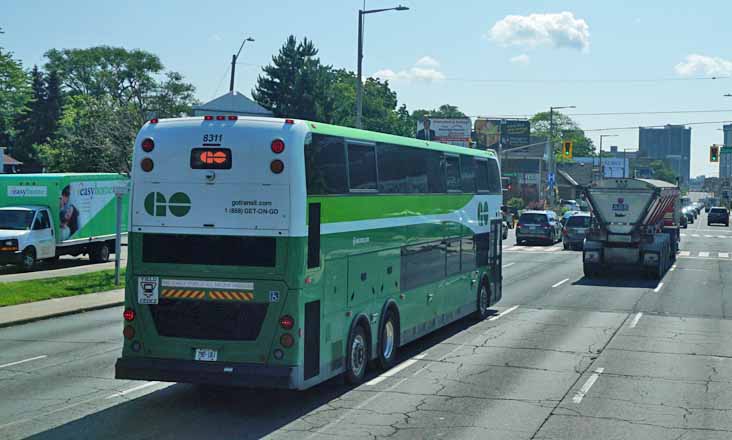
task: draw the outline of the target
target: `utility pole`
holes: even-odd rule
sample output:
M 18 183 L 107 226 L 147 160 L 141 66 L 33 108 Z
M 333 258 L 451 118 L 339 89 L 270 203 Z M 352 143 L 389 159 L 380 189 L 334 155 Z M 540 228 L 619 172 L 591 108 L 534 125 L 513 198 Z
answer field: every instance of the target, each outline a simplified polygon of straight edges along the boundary
M 398 7 L 368 10 L 359 9 L 358 13 L 358 34 L 357 57 L 357 72 L 356 95 L 356 117 L 355 124 L 356 128 L 362 128 L 362 111 L 363 91 L 362 72 L 363 50 L 363 33 L 364 15 L 394 10 L 397 11 L 402 11 L 409 10 L 409 8 L 401 5 L 396 6 Z
M 549 134 L 545 147 L 545 154 L 547 157 L 547 179 L 551 176 L 556 176 L 556 166 L 554 154 L 554 131 L 553 114 L 554 110 L 563 109 L 573 109 L 577 106 L 560 106 L 558 107 L 550 107 Z M 554 185 L 547 185 L 553 197 L 553 191 Z M 543 182 L 541 182 L 541 188 L 543 188 Z
M 247 37 L 242 43 L 237 53 L 237 54 L 232 55 L 230 85 L 229 91 L 234 93 L 235 70 L 236 64 L 239 56 L 246 42 L 253 42 L 255 41 L 252 37 Z

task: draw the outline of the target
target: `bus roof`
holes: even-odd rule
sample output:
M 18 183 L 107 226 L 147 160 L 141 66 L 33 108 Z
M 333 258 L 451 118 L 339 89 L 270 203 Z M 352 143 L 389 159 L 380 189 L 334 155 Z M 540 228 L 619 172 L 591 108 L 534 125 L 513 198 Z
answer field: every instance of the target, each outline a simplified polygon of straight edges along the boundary
M 298 119 L 293 119 L 247 116 L 238 116 L 238 121 L 265 122 L 283 124 L 293 120 L 295 124 L 305 124 L 309 131 L 313 133 L 336 136 L 357 140 L 389 143 L 418 148 L 428 149 L 457 154 L 496 158 L 496 153 L 492 150 L 482 150 L 451 145 L 377 132 Z M 183 124 L 187 123 L 200 122 L 204 116 L 189 117 L 165 119 L 160 119 L 158 124 L 170 124 L 176 122 Z

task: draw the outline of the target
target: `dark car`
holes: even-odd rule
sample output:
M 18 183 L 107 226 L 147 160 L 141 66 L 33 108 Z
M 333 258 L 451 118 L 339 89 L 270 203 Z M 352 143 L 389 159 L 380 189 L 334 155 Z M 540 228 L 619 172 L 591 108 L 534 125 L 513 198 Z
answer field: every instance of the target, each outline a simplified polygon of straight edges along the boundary
M 680 226 L 683 228 L 688 228 L 688 220 L 685 214 L 681 214 L 680 219 Z
M 723 224 L 728 227 L 729 225 L 729 219 L 730 215 L 728 209 L 723 207 L 714 207 L 710 209 L 707 219 L 707 224 L 709 226 L 715 223 L 719 224 Z
M 696 217 L 693 210 L 687 207 L 682 209 L 682 215 L 686 217 L 687 221 L 687 223 L 694 223 L 694 221 Z
M 516 230 L 516 243 L 521 244 L 528 242 L 542 242 L 550 244 L 558 242 L 561 238 L 561 224 L 555 212 L 547 210 L 540 211 L 526 211 L 520 215 Z
M 567 221 L 563 229 L 563 234 L 562 238 L 564 249 L 576 249 L 581 250 L 583 247 L 583 243 L 586 235 L 591 225 L 591 215 L 587 213 L 579 213 L 570 217 Z

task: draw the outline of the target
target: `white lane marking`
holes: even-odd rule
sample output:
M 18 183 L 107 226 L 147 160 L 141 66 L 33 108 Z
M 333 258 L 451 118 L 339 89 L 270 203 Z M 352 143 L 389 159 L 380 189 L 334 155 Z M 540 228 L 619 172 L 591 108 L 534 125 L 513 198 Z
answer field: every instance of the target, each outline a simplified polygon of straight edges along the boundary
M 693 234 L 690 236 L 697 238 L 701 237 L 700 236 L 699 234 Z
M 504 265 L 503 266 L 504 269 L 509 267 L 515 265 L 515 262 L 511 262 L 513 263 L 508 263 Z
M 684 233 L 681 233 L 680 235 L 681 237 L 685 237 L 688 235 Z
M 106 399 L 109 399 L 123 396 L 125 395 L 142 389 L 159 384 L 161 382 L 155 381 L 151 381 L 153 382 L 148 382 L 132 388 L 127 390 L 112 394 L 112 395 L 106 397 Z
M 635 328 L 638 322 L 642 316 L 643 314 L 642 312 L 638 312 L 634 317 L 633 320 L 630 325 L 630 328 Z
M 550 252 L 559 251 L 560 249 L 560 247 L 556 246 L 552 246 L 554 247 L 551 247 L 544 249 L 544 252 Z
M 41 355 L 35 357 L 22 360 L 5 364 L 1 365 L 0 364 L 0 368 L 4 368 L 13 366 L 29 362 L 36 360 L 42 359 L 47 357 L 47 355 Z
M 403 370 L 413 365 L 426 356 L 426 353 L 423 353 L 403 362 L 397 366 L 387 371 L 375 378 L 367 382 L 366 381 L 366 385 L 371 386 L 375 385 L 385 380 L 390 377 L 394 376 Z
M 664 284 L 663 282 L 660 282 L 654 290 L 654 292 L 658 293 L 662 288 Z
M 553 285 L 552 284 L 552 288 L 555 288 L 560 286 L 566 282 L 569 281 L 569 278 L 566 278 L 558 282 Z
M 493 321 L 499 319 L 499 318 L 508 314 L 515 310 L 520 306 L 517 305 L 512 307 L 511 307 L 500 313 L 499 314 L 488 319 L 488 321 Z
M 671 272 L 675 270 L 676 268 L 676 264 L 673 264 L 669 270 Z
M 684 257 L 686 257 L 690 255 L 690 251 L 680 251 L 679 254 L 679 256 Z
M 592 387 L 599 377 L 599 375 L 603 373 L 604 368 L 597 368 L 594 372 L 578 392 L 574 395 L 573 399 L 572 399 L 574 403 L 579 404 Z
M 729 258 L 729 253 L 725 252 L 719 252 L 718 255 L 719 258 Z
M 714 236 L 712 235 L 704 235 L 705 238 L 714 238 Z
M 701 251 L 703 252 L 699 252 L 698 256 L 701 257 L 709 257 L 709 252 L 705 252 Z
M 516 251 L 521 250 L 524 248 L 520 246 L 512 246 L 505 250 L 510 251 Z
M 717 238 L 729 238 L 728 236 L 720 235 L 718 235 Z

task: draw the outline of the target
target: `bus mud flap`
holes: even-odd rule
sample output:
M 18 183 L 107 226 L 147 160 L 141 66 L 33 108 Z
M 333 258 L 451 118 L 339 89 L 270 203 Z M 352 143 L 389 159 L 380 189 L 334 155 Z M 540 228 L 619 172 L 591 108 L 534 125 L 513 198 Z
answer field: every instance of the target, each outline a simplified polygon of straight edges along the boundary
M 306 380 L 319 375 L 320 365 L 320 301 L 313 301 L 305 304 L 304 344 L 304 379 Z

